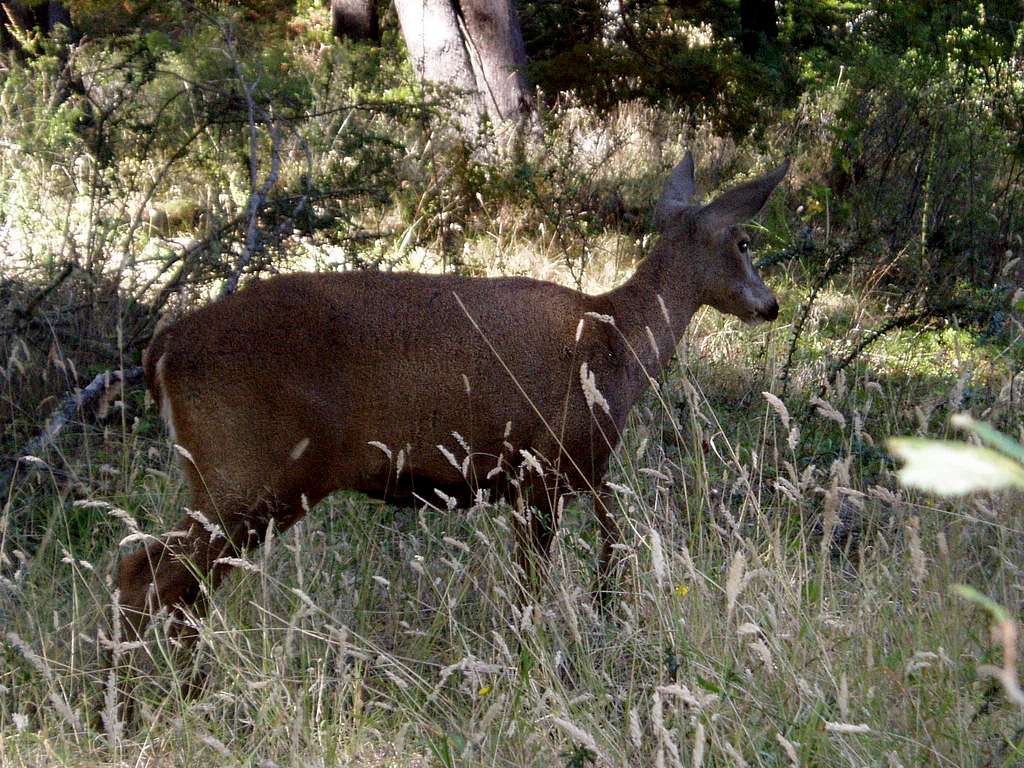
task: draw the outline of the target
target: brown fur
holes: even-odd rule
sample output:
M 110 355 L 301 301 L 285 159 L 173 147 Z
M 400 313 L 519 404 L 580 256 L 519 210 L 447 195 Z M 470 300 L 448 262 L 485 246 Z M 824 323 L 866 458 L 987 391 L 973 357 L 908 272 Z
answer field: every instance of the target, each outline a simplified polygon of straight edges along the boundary
M 178 442 L 191 456 L 182 462 L 192 491 L 192 507 L 223 528 L 224 536 L 214 538 L 196 519 L 185 517 L 175 535 L 153 543 L 122 561 L 118 578 L 123 615 L 138 633 L 157 606 L 179 610 L 194 605 L 200 594 L 198 578 L 209 573 L 217 583 L 226 569 L 214 561 L 258 542 L 270 524 L 287 527 L 334 489 L 352 489 L 398 504 L 415 504 L 417 496 L 436 502 L 435 488 L 466 503 L 478 488 L 516 501 L 517 491 L 508 480 L 522 471 L 524 449 L 546 465 L 543 477 L 527 470 L 520 490 L 536 512 L 519 548 L 546 554 L 553 533 L 558 499 L 566 493 L 592 491 L 603 535 L 602 572 L 609 568 L 618 531 L 602 491 L 603 477 L 632 405 L 667 364 L 693 313 L 705 302 L 746 319 L 775 318 L 777 303 L 736 245 L 747 237 L 738 224 L 756 214 L 787 168 L 731 190 L 703 209 L 693 205 L 693 162 L 689 154 L 669 179 L 658 210 L 660 241 L 628 282 L 606 294 L 590 296 L 551 283 L 523 278 L 476 278 L 368 272 L 287 275 L 265 280 L 176 321 L 157 335 L 145 356 L 145 380 L 155 400 L 168 406 Z M 589 409 L 581 385 L 581 364 L 586 364 L 609 407 Z M 444 445 L 461 463 L 466 455 L 454 433 L 461 435 L 473 451 L 465 475 L 437 448 Z M 612 316 L 614 327 L 586 313 Z M 396 475 L 398 452 L 403 451 L 404 468 Z M 388 446 L 390 458 L 370 441 Z

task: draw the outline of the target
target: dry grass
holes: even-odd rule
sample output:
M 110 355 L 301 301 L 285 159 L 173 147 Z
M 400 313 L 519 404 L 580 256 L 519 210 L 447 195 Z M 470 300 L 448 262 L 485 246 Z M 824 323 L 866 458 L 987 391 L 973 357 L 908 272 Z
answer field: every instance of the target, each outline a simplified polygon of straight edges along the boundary
M 547 580 L 530 606 L 519 605 L 507 507 L 393 509 L 349 494 L 330 497 L 299 524 L 247 556 L 196 627 L 204 693 L 185 696 L 194 671 L 174 665 L 175 648 L 158 621 L 140 648 L 119 647 L 107 620 L 117 553 L 178 519 L 185 500 L 170 446 L 154 426 L 156 412 L 124 409 L 103 428 L 67 435 L 34 475 L 0 504 L 0 766 L 88 765 L 421 766 L 1015 765 L 1024 761 L 1023 719 L 980 666 L 1001 663 L 1002 649 L 989 635 L 989 618 L 950 590 L 967 583 L 1016 613 L 1022 587 L 1024 510 L 1018 498 L 996 497 L 941 503 L 897 488 L 881 446 L 890 434 L 945 434 L 947 412 L 964 409 L 1020 427 L 1019 387 L 1007 363 L 1019 351 L 977 344 L 966 334 L 895 335 L 877 346 L 816 403 L 825 349 L 879 308 L 878 296 L 835 285 L 825 291 L 809 321 L 787 399 L 764 396 L 779 388 L 792 317 L 806 290 L 798 265 L 768 275 L 783 299 L 784 317 L 773 327 L 746 328 L 706 311 L 699 314 L 667 380 L 636 408 L 610 477 L 624 534 L 618 590 L 607 614 L 594 610 L 597 525 L 584 500 L 569 506 L 553 547 Z M 664 171 L 687 145 L 695 148 L 710 188 L 760 161 L 755 154 L 664 115 L 633 107 L 607 122 L 570 107 L 551 141 L 579 154 L 563 172 L 585 179 L 583 193 L 620 179 L 628 205 L 650 205 Z M 569 228 L 566 241 L 508 202 L 481 200 L 466 241 L 466 260 L 478 271 L 532 274 L 598 290 L 620 280 L 644 244 L 622 234 Z M 110 643 L 138 698 L 138 722 L 123 729 L 109 707 L 111 683 L 99 659 Z M 409 249 L 413 223 L 379 247 L 387 263 L 431 269 L 443 262 L 430 247 Z M 311 237 L 294 248 L 320 266 L 338 266 L 332 247 Z M 49 210 L 24 203 L 23 219 L 43 229 Z M 14 398 L 20 374 L 8 364 L 4 391 Z M 40 177 L 26 172 L 18 177 L 28 190 Z M 5 229 L 0 236 L 13 249 L 18 233 Z
M 190 700 L 182 692 L 191 675 L 170 663 L 175 652 L 158 626 L 122 672 L 135 681 L 141 721 L 131 729 L 89 718 L 108 684 L 99 664 L 95 628 L 108 604 L 115 543 L 136 530 L 155 531 L 177 516 L 182 502 L 178 477 L 162 474 L 172 458 L 163 441 L 128 433 L 109 440 L 117 455 L 82 457 L 77 465 L 93 505 L 47 489 L 46 475 L 4 508 L 5 527 L 24 503 L 46 503 L 49 528 L 31 559 L 20 561 L 11 530 L 4 536 L 6 621 L 0 678 L 0 765 L 588 765 L 1014 765 L 1021 757 L 1021 715 L 977 666 L 1001 658 L 987 633 L 988 619 L 950 592 L 955 583 L 970 583 L 1003 605 L 1016 606 L 1021 582 L 1021 506 L 1010 498 L 988 498 L 943 505 L 900 491 L 867 448 L 904 424 L 890 419 L 902 406 L 863 373 L 814 407 L 765 397 L 786 342 L 783 328 L 746 330 L 707 316 L 677 371 L 637 409 L 612 476 L 625 535 L 622 578 L 610 613 L 596 613 L 593 602 L 596 527 L 584 502 L 571 506 L 554 545 L 549 576 L 534 605 L 517 604 L 507 508 L 488 504 L 454 512 L 437 506 L 401 512 L 348 495 L 331 498 L 300 524 L 249 555 L 198 625 L 206 693 Z M 792 447 L 793 427 L 809 438 Z

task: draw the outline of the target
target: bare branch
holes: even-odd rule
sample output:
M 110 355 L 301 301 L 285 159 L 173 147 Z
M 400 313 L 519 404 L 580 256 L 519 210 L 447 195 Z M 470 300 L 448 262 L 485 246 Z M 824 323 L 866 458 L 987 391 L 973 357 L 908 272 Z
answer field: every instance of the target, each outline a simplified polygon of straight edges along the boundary
M 231 58 L 247 107 L 250 142 L 250 194 L 246 209 L 247 228 L 243 249 L 220 295 L 230 295 L 236 291 L 240 277 L 261 245 L 258 228 L 258 217 L 269 193 L 278 180 L 281 163 L 280 147 L 281 139 L 280 132 L 272 116 L 256 103 L 254 96 L 260 77 L 250 82 L 245 78 L 234 42 L 231 26 L 224 28 L 228 54 Z M 258 122 L 265 122 L 269 127 L 271 138 L 271 167 L 262 185 L 257 188 L 259 169 L 259 147 Z

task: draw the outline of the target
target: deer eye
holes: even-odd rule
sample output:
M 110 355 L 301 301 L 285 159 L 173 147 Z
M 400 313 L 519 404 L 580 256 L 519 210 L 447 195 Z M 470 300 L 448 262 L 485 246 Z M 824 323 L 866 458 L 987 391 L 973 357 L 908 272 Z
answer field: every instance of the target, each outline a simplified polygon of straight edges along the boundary
M 749 241 L 745 240 L 741 240 L 738 244 L 738 248 L 741 253 L 745 254 L 749 252 L 749 245 L 750 247 Z

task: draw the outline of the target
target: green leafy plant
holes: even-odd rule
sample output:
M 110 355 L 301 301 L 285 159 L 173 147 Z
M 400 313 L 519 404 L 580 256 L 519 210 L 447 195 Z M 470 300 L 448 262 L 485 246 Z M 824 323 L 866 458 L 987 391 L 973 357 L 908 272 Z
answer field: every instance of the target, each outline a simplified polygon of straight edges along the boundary
M 1024 447 L 984 422 L 977 421 L 964 413 L 952 417 L 953 424 L 977 436 L 986 446 L 957 441 L 943 441 L 915 438 L 893 438 L 888 443 L 890 451 L 905 462 L 897 478 L 903 485 L 945 496 L 963 495 L 974 492 L 990 492 L 1015 488 L 1024 490 Z M 1016 666 L 1018 626 L 1007 609 L 971 585 L 957 584 L 952 587 L 953 593 L 988 612 L 992 620 L 991 632 L 993 640 L 1003 646 L 1003 666 L 981 665 L 978 673 L 989 675 L 1001 684 L 1008 698 L 1017 705 L 1024 706 L 1024 693 L 1019 685 Z
M 1024 489 L 1024 447 L 984 422 L 979 422 L 963 413 L 952 418 L 953 424 L 977 436 L 986 445 L 977 445 L 964 442 L 905 437 L 889 439 L 888 446 L 890 451 L 905 462 L 897 477 L 903 485 L 945 496 L 955 496 L 981 491 L 991 492 L 1013 488 Z

